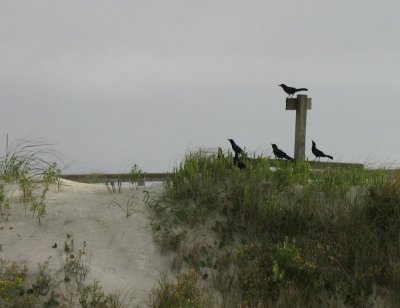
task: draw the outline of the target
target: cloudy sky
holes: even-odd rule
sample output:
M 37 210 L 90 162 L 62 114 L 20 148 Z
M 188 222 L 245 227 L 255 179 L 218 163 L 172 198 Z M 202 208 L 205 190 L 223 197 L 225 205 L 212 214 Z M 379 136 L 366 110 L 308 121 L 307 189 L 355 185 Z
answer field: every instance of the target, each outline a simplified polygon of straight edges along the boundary
M 392 0 L 379 1 L 371 0 L 304 1 L 290 0 L 234 1 L 185 0 L 157 1 L 46 0 L 30 1 L 0 0 L 0 151 L 4 153 L 6 132 L 11 140 L 22 138 L 44 138 L 57 144 L 56 149 L 62 153 L 65 161 L 74 163 L 65 173 L 98 171 L 109 172 L 125 172 L 135 163 L 148 172 L 173 170 L 188 149 L 221 146 L 225 151 L 230 147 L 227 138 L 233 138 L 250 152 L 271 156 L 271 142 L 293 154 L 295 112 L 285 110 L 285 94 L 278 85 L 284 83 L 297 87 L 307 87 L 313 102 L 313 109 L 308 113 L 306 155 L 311 159 L 311 138 L 323 150 L 333 155 L 337 161 L 394 164 L 400 163 L 400 104 L 398 92 L 400 85 L 400 2 Z

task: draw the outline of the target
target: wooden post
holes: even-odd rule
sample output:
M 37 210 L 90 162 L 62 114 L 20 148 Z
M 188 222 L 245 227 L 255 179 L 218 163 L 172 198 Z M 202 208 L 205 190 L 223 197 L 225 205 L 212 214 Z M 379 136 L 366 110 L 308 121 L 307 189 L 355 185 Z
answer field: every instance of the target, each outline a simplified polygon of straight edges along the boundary
M 312 100 L 305 95 L 297 95 L 297 98 L 286 98 L 286 110 L 296 110 L 295 138 L 294 158 L 304 160 L 305 156 L 305 151 L 306 129 L 307 110 L 311 110 L 312 104 Z

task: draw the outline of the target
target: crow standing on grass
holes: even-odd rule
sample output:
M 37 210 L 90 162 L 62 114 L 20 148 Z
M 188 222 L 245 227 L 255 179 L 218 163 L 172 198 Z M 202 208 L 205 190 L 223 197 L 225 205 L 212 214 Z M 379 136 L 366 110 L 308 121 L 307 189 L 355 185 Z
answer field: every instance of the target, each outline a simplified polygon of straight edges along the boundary
M 279 86 L 283 88 L 282 89 L 288 94 L 288 97 L 293 96 L 296 92 L 303 91 L 308 91 L 308 89 L 306 88 L 301 88 L 297 89 L 293 87 L 290 87 L 284 84 L 280 84 Z
M 238 168 L 242 170 L 246 168 L 246 166 L 244 162 L 240 159 L 237 153 L 235 153 L 235 155 L 233 159 L 233 164 L 238 167 Z
M 333 160 L 333 157 L 324 153 L 320 150 L 316 148 L 316 144 L 313 140 L 312 142 L 312 152 L 315 156 L 317 160 L 317 158 L 320 159 L 321 157 L 325 157 L 330 159 Z
M 294 159 L 289 156 L 283 151 L 278 148 L 276 144 L 271 144 L 273 149 L 273 152 L 275 156 L 275 158 L 282 159 L 292 160 Z
M 232 148 L 236 155 L 240 154 L 244 152 L 242 148 L 235 143 L 233 139 L 228 139 L 228 140 L 231 144 Z
M 239 154 L 240 154 L 244 153 L 243 149 L 235 143 L 233 139 L 228 139 L 228 140 L 231 144 L 232 148 L 235 153 L 235 155 L 233 159 L 233 164 L 242 170 L 246 168 L 246 166 L 244 162 L 239 158 Z

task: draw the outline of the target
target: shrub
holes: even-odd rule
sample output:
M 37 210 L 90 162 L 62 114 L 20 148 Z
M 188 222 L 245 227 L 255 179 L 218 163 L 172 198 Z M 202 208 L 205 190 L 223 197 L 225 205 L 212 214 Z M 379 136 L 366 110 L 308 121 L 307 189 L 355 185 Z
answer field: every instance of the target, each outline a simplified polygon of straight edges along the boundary
M 400 241 L 400 196 L 398 184 L 390 182 L 385 170 L 372 170 L 358 167 L 332 168 L 321 171 L 312 171 L 309 162 L 298 162 L 274 161 L 259 157 L 251 159 L 243 157 L 247 168 L 241 171 L 233 165 L 231 155 L 208 156 L 199 154 L 191 154 L 176 168 L 167 181 L 163 197 L 157 202 L 153 202 L 156 215 L 153 225 L 161 241 L 169 242 L 173 230 L 179 230 L 178 226 L 198 228 L 214 218 L 219 226 L 212 229 L 223 244 L 220 248 L 229 243 L 239 247 L 234 262 L 240 289 L 236 294 L 242 294 L 241 303 L 245 306 L 258 306 L 283 305 L 287 296 L 320 305 L 323 298 L 337 298 L 338 304 L 363 305 L 370 301 L 370 296 L 377 285 L 395 290 L 400 290 L 398 249 Z M 391 295 L 391 301 L 396 302 L 396 298 Z
M 129 181 L 133 188 L 137 188 L 138 185 L 144 182 L 144 175 L 143 171 L 139 168 L 137 164 L 133 164 L 135 165 L 131 168 L 129 175 Z
M 82 248 L 77 251 L 74 248 L 74 241 L 72 236 L 68 235 L 64 247 L 63 253 L 64 255 L 62 267 L 58 270 L 54 272 L 49 270 L 49 261 L 38 264 L 38 270 L 28 277 L 28 269 L 25 262 L 7 261 L 0 258 L 0 307 L 80 307 L 119 308 L 129 307 L 134 296 L 127 294 L 123 295 L 119 292 L 108 294 L 105 293 L 97 280 L 87 283 L 86 278 L 90 268 L 89 260 L 85 243 Z
M 46 188 L 48 188 L 50 184 L 55 183 L 57 186 L 57 190 L 59 193 L 61 186 L 61 169 L 58 167 L 56 162 L 53 162 L 53 163 L 49 165 L 47 169 L 43 172 L 43 183 Z
M 155 308 L 157 307 L 162 308 L 176 308 L 191 307 L 195 308 L 210 307 L 211 303 L 210 299 L 207 296 L 206 290 L 198 284 L 198 273 L 192 268 L 186 272 L 179 273 L 176 278 L 176 282 L 170 281 L 165 273 L 161 275 L 161 278 L 159 282 L 159 286 L 153 290 L 147 301 L 147 306 Z

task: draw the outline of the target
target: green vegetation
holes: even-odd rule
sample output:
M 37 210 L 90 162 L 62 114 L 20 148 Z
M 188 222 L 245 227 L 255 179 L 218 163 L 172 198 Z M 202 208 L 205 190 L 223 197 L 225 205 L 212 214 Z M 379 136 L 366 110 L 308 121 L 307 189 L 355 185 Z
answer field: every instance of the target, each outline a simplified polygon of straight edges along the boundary
M 28 275 L 28 269 L 25 263 L 0 259 L 0 307 L 88 307 L 111 308 L 119 308 L 128 307 L 133 298 L 132 295 L 122 295 L 118 292 L 106 295 L 97 280 L 87 283 L 86 278 L 90 268 L 90 258 L 88 254 L 86 244 L 83 243 L 82 248 L 75 252 L 73 238 L 68 234 L 64 245 L 62 261 L 63 261 L 61 268 L 54 270 L 49 270 L 49 261 L 39 264 L 37 272 L 33 275 Z
M 132 188 L 133 189 L 137 189 L 138 185 L 144 184 L 144 175 L 143 171 L 139 168 L 137 164 L 134 164 L 129 173 L 130 174 L 125 175 L 121 174 L 112 176 L 114 178 L 109 178 L 103 179 L 108 191 L 113 194 L 117 192 L 121 193 L 122 189 L 122 185 L 124 181 L 128 181 Z M 97 175 L 97 179 L 96 177 L 88 179 L 86 176 L 82 177 L 83 182 L 90 183 L 94 181 L 105 177 L 101 175 Z
M 23 261 L 4 260 L 0 258 L 0 307 L 84 307 L 117 308 L 129 307 L 133 299 L 133 294 L 123 294 L 117 292 L 106 295 L 98 281 L 87 282 L 87 276 L 90 270 L 90 256 L 85 242 L 77 252 L 74 247 L 74 241 L 71 235 L 67 234 L 61 257 L 62 261 L 60 269 L 54 270 L 49 270 L 49 261 L 38 264 L 38 269 L 32 272 Z M 6 147 L 6 155 L 0 158 L 0 214 L 2 222 L 8 219 L 8 210 L 12 205 L 6 191 L 7 184 L 16 185 L 21 193 L 20 201 L 25 203 L 25 218 L 28 204 L 32 212 L 32 217 L 37 218 L 40 225 L 46 213 L 46 196 L 52 183 L 57 186 L 57 191 L 60 192 L 62 180 L 61 171 L 56 162 L 48 163 L 48 159 L 57 157 L 57 152 L 51 149 L 51 145 L 38 140 L 19 140 Z M 126 214 L 131 215 L 133 210 L 133 203 L 129 200 L 126 206 Z M 0 243 L 0 251 L 3 247 Z
M 52 149 L 52 145 L 41 140 L 28 140 L 22 139 L 16 141 L 10 145 L 6 145 L 6 155 L 0 158 L 0 214 L 3 220 L 8 219 L 7 210 L 10 206 L 10 201 L 4 192 L 5 183 L 15 183 L 19 186 L 21 193 L 20 201 L 25 203 L 25 217 L 27 217 L 26 212 L 27 205 L 30 204 L 33 217 L 37 216 L 40 225 L 46 213 L 46 205 L 45 201 L 47 193 L 51 184 L 56 184 L 59 192 L 61 187 L 61 171 L 56 162 L 48 163 L 47 159 L 59 157 L 58 153 Z
M 32 193 L 34 186 L 34 180 L 33 176 L 32 176 L 27 173 L 24 172 L 20 174 L 19 178 L 14 179 L 18 181 L 21 192 L 22 190 L 21 202 L 25 203 L 30 201 L 32 197 Z
M 400 306 L 400 296 L 400 252 L 400 185 L 384 170 L 375 170 L 353 167 L 312 171 L 309 162 L 272 161 L 261 157 L 246 161 L 247 169 L 241 170 L 232 165 L 232 155 L 207 156 L 199 154 L 187 156 L 166 181 L 164 195 L 160 198 L 148 198 L 148 202 L 155 212 L 153 227 L 156 239 L 164 248 L 176 251 L 180 257 L 178 269 L 192 266 L 203 280 L 207 281 L 217 292 L 215 304 L 219 306 L 282 307 L 292 307 L 294 302 L 306 306 L 336 305 L 365 306 L 378 299 L 387 306 Z M 165 292 L 173 292 L 165 287 Z
M 35 218 L 35 214 L 38 220 L 39 224 L 40 225 L 41 225 L 41 221 L 45 215 L 46 213 L 46 201 L 45 203 L 46 195 L 47 193 L 49 188 L 45 187 L 42 192 L 42 193 L 39 199 L 35 196 L 31 196 L 30 200 L 31 206 L 31 210 L 33 213 L 33 218 Z
M 53 162 L 53 163 L 49 165 L 45 171 L 43 173 L 43 184 L 45 188 L 48 188 L 50 184 L 55 183 L 57 186 L 57 191 L 60 192 L 62 179 L 61 178 L 61 170 L 58 166 L 56 162 Z
M 59 158 L 58 152 L 53 149 L 53 145 L 41 139 L 34 139 L 30 140 L 24 139 L 19 139 L 9 145 L 6 145 L 6 152 L 4 156 L 0 158 L 0 179 L 6 182 L 16 181 L 21 178 L 21 176 L 29 174 L 32 177 L 37 176 L 41 176 L 46 169 L 51 165 L 47 162 L 49 158 Z
M 125 202 L 125 203 L 118 202 L 115 198 L 112 200 L 108 206 L 108 207 L 112 206 L 116 206 L 121 209 L 124 213 L 126 218 L 130 217 L 133 214 L 138 212 L 142 212 L 141 210 L 135 209 L 135 201 L 137 201 L 137 197 L 133 194 L 128 197 L 128 198 Z
M 7 213 L 8 208 L 9 210 L 10 202 L 5 193 L 4 187 L 4 183 L 1 183 L 0 181 L 0 214 L 2 221 L 7 219 L 8 218 Z
M 109 192 L 113 194 L 117 192 L 121 194 L 122 182 L 118 177 L 116 180 L 107 180 L 106 179 L 105 184 Z M 117 183 L 117 187 L 116 185 Z
M 198 286 L 198 273 L 192 268 L 187 271 L 179 273 L 177 276 L 176 282 L 169 280 L 165 274 L 162 275 L 158 286 L 149 297 L 147 301 L 147 305 L 154 308 L 191 307 L 195 308 L 206 307 L 210 307 L 211 302 L 208 299 L 207 294 L 207 290 L 203 287 Z
M 129 174 L 129 181 L 132 186 L 132 188 L 137 188 L 138 185 L 143 183 L 144 181 L 144 174 L 137 164 L 134 164 Z
M 383 306 L 400 306 L 400 173 L 348 166 L 314 171 L 308 162 L 272 161 L 262 157 L 250 159 L 244 157 L 247 168 L 241 171 L 232 164 L 233 156 L 217 155 L 190 155 L 174 170 L 165 183 L 163 195 L 159 197 L 145 190 L 145 199 L 155 214 L 152 226 L 156 240 L 164 250 L 172 250 L 177 252 L 171 268 L 177 273 L 175 279 L 162 274 L 159 284 L 148 297 L 147 305 L 151 307 L 272 307 L 371 306 L 378 302 Z M 90 258 L 85 242 L 80 250 L 75 251 L 73 238 L 68 235 L 64 245 L 61 268 L 53 273 L 48 267 L 48 262 L 40 263 L 36 272 L 31 275 L 23 262 L 0 260 L 0 307 L 128 307 L 131 299 L 118 293 L 106 295 L 97 281 L 86 283 L 90 267 Z M 32 214 L 41 224 L 46 213 L 46 194 L 53 183 L 60 192 L 61 172 L 56 163 L 48 163 L 41 156 L 49 156 L 53 151 L 39 148 L 46 145 L 24 141 L 8 148 L 5 156 L 0 159 L 0 215 L 2 220 L 8 219 L 8 211 L 12 204 L 5 191 L 8 183 L 16 184 L 21 192 L 21 202 L 31 205 Z M 124 203 L 115 200 L 109 205 L 118 206 L 128 218 L 135 212 L 133 196 Z M 134 189 L 143 179 L 143 172 L 135 165 L 131 169 L 130 183 Z M 109 183 L 109 192 L 121 191 L 121 184 Z

